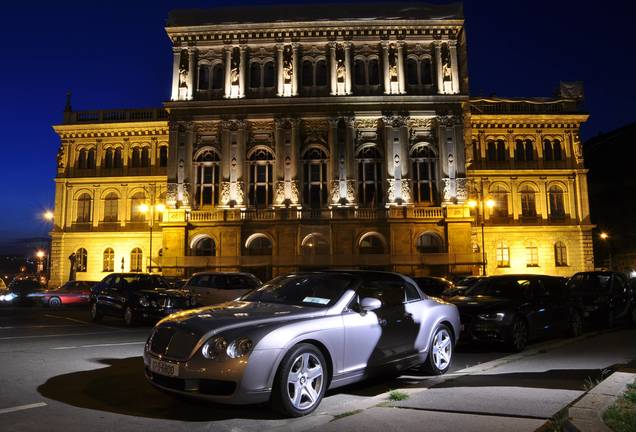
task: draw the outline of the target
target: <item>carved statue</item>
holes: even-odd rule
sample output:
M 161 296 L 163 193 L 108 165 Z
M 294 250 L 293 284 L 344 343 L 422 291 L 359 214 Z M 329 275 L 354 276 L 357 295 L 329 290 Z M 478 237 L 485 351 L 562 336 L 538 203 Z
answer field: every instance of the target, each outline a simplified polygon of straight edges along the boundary
M 73 252 L 68 258 L 70 262 L 70 264 L 69 281 L 75 281 L 76 277 L 76 254 Z
M 231 85 L 239 85 L 239 67 L 238 62 L 233 62 L 230 72 L 230 79 Z
M 336 72 L 337 82 L 340 83 L 344 83 L 346 78 L 346 72 L 345 68 L 344 61 L 343 59 L 338 59 L 337 61 Z
M 189 71 L 189 55 L 188 50 L 183 49 L 185 50 L 181 50 L 180 56 L 179 67 L 179 89 L 181 96 L 186 96 L 182 93 L 187 92 L 188 87 L 187 83 L 187 79 Z
M 57 157 L 57 167 L 61 169 L 65 168 L 64 167 L 64 147 L 65 146 L 61 145 L 58 150 Z
M 389 73 L 390 81 L 394 82 L 398 81 L 397 53 L 395 47 L 391 44 L 389 55 Z
M 294 71 L 293 70 L 293 64 L 292 59 L 293 55 L 292 48 L 288 45 L 284 48 L 283 55 L 283 79 L 285 84 L 291 84 Z

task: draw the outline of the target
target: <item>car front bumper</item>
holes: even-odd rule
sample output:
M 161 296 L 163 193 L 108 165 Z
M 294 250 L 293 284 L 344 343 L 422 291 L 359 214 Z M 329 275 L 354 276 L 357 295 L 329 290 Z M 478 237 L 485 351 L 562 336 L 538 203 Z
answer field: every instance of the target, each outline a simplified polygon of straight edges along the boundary
M 234 404 L 252 404 L 265 402 L 269 400 L 272 388 L 272 383 L 281 354 L 280 349 L 255 350 L 245 359 L 221 359 L 209 360 L 198 354 L 186 361 L 179 361 L 163 358 L 150 352 L 146 349 L 144 353 L 145 377 L 155 386 L 166 391 L 186 396 L 199 398 L 221 403 Z M 151 371 L 150 363 L 153 359 L 162 361 L 177 367 L 178 371 L 173 377 Z

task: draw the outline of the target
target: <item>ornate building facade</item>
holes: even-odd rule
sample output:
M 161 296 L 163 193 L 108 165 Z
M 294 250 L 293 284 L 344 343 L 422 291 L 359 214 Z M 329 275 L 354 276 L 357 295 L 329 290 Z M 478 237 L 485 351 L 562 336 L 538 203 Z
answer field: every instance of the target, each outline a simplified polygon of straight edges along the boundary
M 289 11 L 278 7 L 255 7 L 250 10 L 175 11 L 170 15 L 167 32 L 173 44 L 173 76 L 171 98 L 163 110 L 74 112 L 67 106 L 64 123 L 54 127 L 62 140 L 58 158 L 52 284 L 65 280 L 74 267 L 78 278 L 93 280 L 113 271 L 160 271 L 167 275 L 187 275 L 202 269 L 250 270 L 262 278 L 299 269 L 334 267 L 383 268 L 414 274 L 479 274 L 485 257 L 488 272 L 545 272 L 565 275 L 592 267 L 591 238 L 585 172 L 580 154 L 579 127 L 586 119 L 575 96 L 548 100 L 469 100 L 465 36 L 460 6 L 391 5 L 374 9 L 375 18 L 360 11 L 325 17 L 320 9 L 306 6 Z M 492 209 L 482 204 L 489 199 L 497 203 Z

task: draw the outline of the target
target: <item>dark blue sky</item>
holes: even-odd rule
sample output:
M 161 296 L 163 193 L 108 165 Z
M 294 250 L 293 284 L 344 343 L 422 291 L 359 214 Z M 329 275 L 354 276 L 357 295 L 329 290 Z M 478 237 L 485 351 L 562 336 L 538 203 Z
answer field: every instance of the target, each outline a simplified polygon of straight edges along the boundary
M 169 10 L 176 8 L 211 7 L 219 4 L 246 5 L 257 3 L 245 1 L 226 2 L 210 0 L 171 1 L 111 0 L 107 2 L 23 0 L 3 3 L 0 33 L 6 45 L 0 60 L 0 88 L 4 102 L 0 107 L 0 195 L 3 199 L 0 208 L 0 247 L 13 239 L 46 235 L 49 227 L 38 216 L 54 202 L 55 156 L 59 143 L 50 126 L 61 121 L 66 91 L 72 89 L 74 110 L 158 106 L 169 97 L 171 62 L 170 45 L 163 28 Z M 559 80 L 581 80 L 585 82 L 586 106 L 592 117 L 583 132 L 584 139 L 635 121 L 636 83 L 636 50 L 634 46 L 634 11 L 630 1 L 603 1 L 587 7 L 586 2 L 570 0 L 535 1 L 467 0 L 464 4 L 468 37 L 470 87 L 472 95 L 527 96 L 549 96 L 558 86 Z

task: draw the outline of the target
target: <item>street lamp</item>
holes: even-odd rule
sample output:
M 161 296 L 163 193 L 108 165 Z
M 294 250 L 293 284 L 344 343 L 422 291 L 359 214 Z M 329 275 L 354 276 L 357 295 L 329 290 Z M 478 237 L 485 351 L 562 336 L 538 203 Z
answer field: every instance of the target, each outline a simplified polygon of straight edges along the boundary
M 487 273 L 486 264 L 485 237 L 485 224 L 484 205 L 490 209 L 495 208 L 495 202 L 493 199 L 481 200 L 476 200 L 472 199 L 468 201 L 468 206 L 474 209 L 479 208 L 479 215 L 481 227 L 482 253 L 482 273 L 485 277 Z
M 609 270 L 611 271 L 613 267 L 612 262 L 612 253 L 610 240 L 610 236 L 605 232 L 601 232 L 599 235 L 600 239 L 606 242 L 607 246 L 609 263 Z
M 154 223 L 155 211 L 158 213 L 163 213 L 165 210 L 165 205 L 161 203 L 154 204 L 154 202 L 150 204 L 143 203 L 138 206 L 138 211 L 144 214 L 149 214 L 150 217 L 149 222 L 149 231 L 150 235 L 149 240 L 149 259 L 148 272 L 151 273 L 152 271 L 152 247 L 153 235 L 152 237 Z
M 50 210 L 46 210 L 42 215 L 43 218 L 48 221 L 53 221 L 54 217 L 54 213 Z
M 48 252 L 46 255 L 46 275 L 48 281 L 51 278 L 50 269 L 51 260 L 50 262 L 51 252 L 51 241 L 49 241 L 48 248 Z M 51 223 L 53 223 L 54 219 L 54 212 L 51 210 L 46 209 L 42 214 L 42 218 L 47 221 Z
M 44 251 L 42 250 L 37 250 L 35 254 L 36 258 L 38 259 L 37 264 L 37 272 L 39 273 L 43 273 L 44 271 L 44 262 L 43 260 L 46 255 Z

